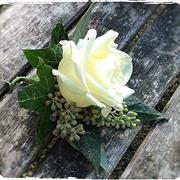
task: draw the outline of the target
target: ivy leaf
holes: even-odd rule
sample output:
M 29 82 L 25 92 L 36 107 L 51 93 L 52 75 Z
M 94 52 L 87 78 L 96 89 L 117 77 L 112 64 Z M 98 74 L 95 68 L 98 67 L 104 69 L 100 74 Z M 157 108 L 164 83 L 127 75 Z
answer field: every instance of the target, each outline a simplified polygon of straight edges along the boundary
M 107 171 L 108 167 L 107 158 L 103 145 L 101 138 L 101 129 L 93 126 L 84 126 L 85 131 L 86 131 L 85 135 L 81 136 L 81 138 L 79 142 L 72 142 L 67 139 L 70 144 L 71 145 L 76 149 L 79 151 L 91 162 L 95 169 L 97 173 L 98 174 L 99 174 L 101 167 Z
M 18 93 L 18 100 L 21 107 L 34 111 L 38 112 L 39 116 L 39 118 L 37 122 L 37 130 L 36 132 L 37 142 L 41 143 L 47 135 L 52 129 L 53 128 L 53 124 L 50 120 L 50 110 L 45 106 L 45 102 L 47 98 L 49 93 L 53 93 L 55 90 L 54 91 L 54 86 L 55 82 L 54 77 L 52 74 L 52 68 L 44 63 L 44 61 L 40 58 L 39 57 L 37 68 L 37 74 L 39 78 L 39 81 L 25 87 Z
M 59 63 L 62 58 L 62 48 L 59 43 L 60 41 L 61 40 L 68 39 L 68 36 L 63 27 L 61 19 L 59 19 L 58 22 L 52 32 L 50 43 L 49 47 L 48 48 L 29 50 L 31 49 L 25 49 L 23 50 L 24 54 L 28 61 L 33 67 L 37 68 L 38 62 L 38 58 L 41 57 L 45 63 L 53 68 L 55 68 L 57 69 Z
M 84 38 L 85 34 L 86 36 L 87 30 L 87 29 L 90 18 L 92 10 L 95 4 L 96 3 L 93 3 L 82 17 L 76 27 L 75 31 L 72 36 L 71 39 L 76 43 L 79 41 L 77 40 Z
M 50 108 L 43 106 L 42 108 L 38 110 L 39 117 L 38 118 L 36 126 L 36 140 L 38 144 L 41 144 L 50 132 L 55 128 L 55 124 L 51 121 L 50 120 L 50 115 L 51 113 Z
M 158 122 L 162 120 L 168 120 L 164 117 L 163 117 L 161 113 L 153 108 L 147 105 L 142 102 L 137 98 L 135 96 L 132 96 L 128 97 L 125 101 L 127 104 L 129 110 L 132 111 L 136 112 L 138 114 L 138 118 L 140 119 L 142 123 Z

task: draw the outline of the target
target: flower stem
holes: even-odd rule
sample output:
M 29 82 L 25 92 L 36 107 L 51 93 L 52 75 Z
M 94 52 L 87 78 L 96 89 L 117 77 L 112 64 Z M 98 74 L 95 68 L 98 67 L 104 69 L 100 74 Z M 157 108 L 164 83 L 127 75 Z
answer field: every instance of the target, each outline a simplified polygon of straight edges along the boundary
M 30 84 L 38 81 L 39 80 L 37 76 L 32 77 L 18 76 L 20 77 L 16 77 L 12 82 L 10 82 L 6 80 L 0 79 L 0 82 L 8 84 L 8 85 L 10 89 L 10 91 L 19 83 L 24 82 L 22 83 Z

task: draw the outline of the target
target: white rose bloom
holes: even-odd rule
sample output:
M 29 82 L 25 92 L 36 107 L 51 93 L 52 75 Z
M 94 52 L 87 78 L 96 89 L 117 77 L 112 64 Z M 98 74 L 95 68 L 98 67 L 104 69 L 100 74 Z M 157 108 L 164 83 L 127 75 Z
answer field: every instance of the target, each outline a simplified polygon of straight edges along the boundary
M 112 107 L 118 110 L 122 110 L 122 103 L 124 99 L 131 95 L 135 91 L 125 86 L 129 79 L 132 73 L 132 62 L 131 57 L 127 54 L 117 49 L 116 50 L 117 46 L 114 42 L 118 35 L 118 33 L 112 30 L 109 31 L 105 34 L 100 37 L 96 38 L 97 33 L 95 29 L 90 29 L 84 39 L 80 39 L 77 45 L 72 41 L 59 41 L 63 49 L 63 58 L 59 64 L 58 70 L 53 70 L 53 74 L 57 77 L 60 90 L 64 98 L 69 102 L 73 102 L 79 107 L 86 107 L 92 105 L 98 106 L 102 108 L 102 113 L 105 117 L 111 112 Z

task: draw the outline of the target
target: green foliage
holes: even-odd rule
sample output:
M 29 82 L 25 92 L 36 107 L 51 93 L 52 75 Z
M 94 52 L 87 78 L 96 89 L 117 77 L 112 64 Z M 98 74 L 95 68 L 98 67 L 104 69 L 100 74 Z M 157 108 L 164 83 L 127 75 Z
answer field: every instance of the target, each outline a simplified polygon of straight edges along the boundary
M 44 105 L 48 95 L 48 93 L 53 92 L 54 92 L 54 84 L 55 82 L 54 77 L 52 74 L 52 68 L 44 63 L 40 58 L 39 61 L 37 68 L 38 68 L 37 73 L 40 80 L 23 88 L 18 94 L 18 98 L 20 106 L 29 110 L 38 112 L 39 116 L 39 118 L 37 122 L 37 140 L 38 142 L 42 142 L 45 137 L 52 129 L 53 125 L 50 121 L 50 112 L 48 108 Z
M 68 37 L 66 33 L 62 24 L 61 20 L 59 19 L 55 27 L 52 32 L 49 48 L 31 50 L 25 49 L 24 52 L 25 55 L 30 64 L 37 69 L 37 75 L 35 79 L 31 79 L 31 84 L 22 89 L 19 93 L 18 96 L 19 103 L 21 107 L 28 109 L 32 111 L 36 111 L 39 115 L 39 119 L 37 121 L 36 135 L 37 141 L 38 143 L 42 143 L 42 142 L 49 132 L 54 128 L 54 124 L 50 119 L 51 111 L 49 107 L 45 106 L 45 103 L 48 98 L 48 94 L 51 93 L 55 92 L 55 88 L 54 86 L 56 81 L 55 80 L 53 75 L 52 74 L 52 68 L 57 68 L 59 63 L 62 58 L 62 49 L 60 45 L 59 46 L 59 41 L 64 39 L 68 39 Z M 26 77 L 25 80 L 27 79 Z
M 101 134 L 101 129 L 96 127 L 90 126 L 84 126 L 85 132 L 87 133 L 81 137 L 80 141 L 76 142 L 72 142 L 68 140 L 71 145 L 79 151 L 91 162 L 95 169 L 97 173 L 98 175 L 100 171 L 100 167 L 101 167 L 106 170 L 108 169 L 107 157 L 102 143 Z
M 82 17 L 76 27 L 75 31 L 72 36 L 71 39 L 76 43 L 79 41 L 77 40 L 84 38 L 85 34 L 86 36 L 89 21 L 90 19 L 90 17 L 92 10 L 93 9 L 95 4 L 93 3 Z
M 156 110 L 153 108 L 147 105 L 142 102 L 137 98 L 135 96 L 131 96 L 129 97 L 124 101 L 128 104 L 127 105 L 129 110 L 132 111 L 136 112 L 137 113 L 137 117 L 142 120 L 140 121 L 143 123 L 147 123 L 154 122 L 162 120 L 167 120 L 166 118 L 162 117 L 161 113 Z
M 31 49 L 25 49 L 23 50 L 24 54 L 28 61 L 33 67 L 37 68 L 38 62 L 38 58 L 41 57 L 46 64 L 51 66 L 53 68 L 57 68 L 59 63 L 62 58 L 62 48 L 60 44 L 59 45 L 60 40 L 68 39 L 67 33 L 65 32 L 64 28 L 60 19 L 59 18 L 58 22 L 52 32 L 50 43 L 49 47 L 48 48 L 29 50 Z

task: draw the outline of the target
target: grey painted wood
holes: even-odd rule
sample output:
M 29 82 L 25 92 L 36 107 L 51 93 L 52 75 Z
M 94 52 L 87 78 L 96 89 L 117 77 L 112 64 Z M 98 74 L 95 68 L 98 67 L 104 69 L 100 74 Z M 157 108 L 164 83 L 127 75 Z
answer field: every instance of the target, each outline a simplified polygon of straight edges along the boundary
M 125 2 L 111 3 L 107 2 L 109 3 L 97 3 L 97 5 L 93 11 L 91 16 L 91 20 L 89 24 L 89 28 L 93 28 L 98 30 L 98 36 L 103 34 L 109 30 L 112 29 L 118 32 L 120 34 L 119 35 L 116 41 L 119 42 L 119 49 L 124 49 L 133 38 L 147 20 L 149 16 L 150 16 L 157 6 L 158 5 L 148 5 L 141 3 L 129 3 Z
M 86 7 L 87 3 L 75 3 L 65 3 L 43 4 L 16 4 L 8 8 L 0 14 L 0 79 L 6 80 L 10 81 L 18 75 L 25 73 L 30 67 L 26 60 L 21 53 L 24 48 L 40 48 L 44 47 L 48 43 L 52 29 L 57 21 L 57 18 L 61 17 L 66 27 L 70 27 L 71 24 L 87 6 Z M 5 84 L 0 83 L 0 95 L 3 94 L 7 87 Z
M 125 179 L 162 179 L 174 179 L 180 177 L 180 87 L 179 87 L 165 108 L 163 112 L 170 120 L 169 122 L 162 124 L 158 124 L 155 129 L 150 132 L 149 133 L 141 145 L 128 166 L 120 178 Z
M 163 13 L 154 23 L 154 24 L 150 29 L 146 31 L 144 35 L 137 44 L 131 51 L 131 56 L 133 57 L 134 69 L 133 75 L 129 84 L 136 91 L 136 95 L 151 106 L 155 106 L 158 102 L 173 78 L 179 71 L 180 67 L 180 61 L 179 57 L 180 53 L 179 48 L 179 35 L 180 29 L 179 25 L 180 11 L 179 6 L 175 5 L 169 5 L 167 9 Z M 76 153 L 70 146 L 64 145 L 64 142 L 60 140 L 46 159 L 38 168 L 34 175 L 37 177 L 65 177 L 74 176 L 80 178 L 95 178 L 95 175 L 91 165 L 84 158 L 80 153 Z M 107 178 L 113 170 L 131 143 L 138 132 L 143 127 L 139 126 L 138 129 L 121 131 L 112 129 L 105 129 L 102 134 L 106 147 L 106 151 L 108 155 L 109 169 L 109 173 L 102 171 L 99 178 Z

